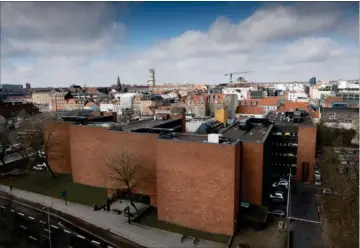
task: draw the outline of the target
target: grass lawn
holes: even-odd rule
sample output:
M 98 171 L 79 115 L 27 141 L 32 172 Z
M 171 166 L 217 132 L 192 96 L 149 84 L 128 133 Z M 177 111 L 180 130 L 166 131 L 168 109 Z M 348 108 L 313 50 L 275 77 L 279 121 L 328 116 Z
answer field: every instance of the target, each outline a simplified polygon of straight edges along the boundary
M 230 238 L 230 236 L 218 234 L 213 234 L 184 227 L 179 226 L 167 222 L 161 221 L 157 219 L 157 209 L 153 207 L 150 207 L 142 217 L 138 220 L 137 221 L 139 224 L 156 228 L 165 230 L 171 232 L 178 233 L 187 236 L 196 237 L 202 239 L 213 241 L 220 243 L 227 244 Z
M 7 185 L 11 185 L 15 188 L 17 188 L 57 198 L 61 198 L 61 194 L 65 189 L 67 192 L 67 200 L 73 202 L 79 203 L 85 205 L 102 204 L 105 202 L 107 195 L 106 189 L 84 185 L 72 182 L 72 176 L 69 174 L 57 174 L 57 179 L 53 179 L 50 173 L 46 171 L 42 171 L 40 172 L 33 172 L 23 177 L 18 178 L 6 179 L 2 179 L 0 183 Z

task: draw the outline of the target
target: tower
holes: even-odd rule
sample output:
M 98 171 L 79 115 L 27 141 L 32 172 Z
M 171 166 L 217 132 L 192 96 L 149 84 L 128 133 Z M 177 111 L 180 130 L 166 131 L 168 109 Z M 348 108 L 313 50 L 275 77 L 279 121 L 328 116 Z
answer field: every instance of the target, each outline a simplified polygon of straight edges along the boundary
M 148 80 L 147 81 L 147 85 L 150 86 L 155 86 L 155 71 L 154 69 L 150 69 L 149 72 Z
M 121 82 L 118 74 L 117 81 L 117 85 L 116 83 L 117 89 L 120 93 L 121 89 Z

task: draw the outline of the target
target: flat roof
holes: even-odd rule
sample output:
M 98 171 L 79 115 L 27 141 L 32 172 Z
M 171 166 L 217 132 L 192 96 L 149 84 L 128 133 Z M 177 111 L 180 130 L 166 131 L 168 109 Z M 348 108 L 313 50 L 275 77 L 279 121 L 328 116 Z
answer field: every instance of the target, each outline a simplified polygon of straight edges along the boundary
M 164 120 L 160 119 L 156 120 L 152 119 L 147 119 L 145 120 L 137 121 L 133 123 L 131 123 L 124 125 L 119 125 L 121 126 L 111 128 L 111 130 L 116 131 L 130 131 L 138 129 L 147 128 L 154 128 L 167 123 L 170 123 L 177 120 L 178 119 L 166 119 Z
M 288 122 L 285 117 L 285 113 L 284 112 L 280 112 L 274 113 L 275 112 L 271 112 L 265 117 L 267 118 L 276 125 L 282 125 L 297 126 L 302 125 L 315 126 L 315 125 L 312 119 L 309 115 L 303 116 L 301 122 L 299 123 Z
M 257 125 L 254 126 L 250 129 L 248 131 L 242 130 L 239 127 L 239 123 L 234 123 L 229 127 L 222 130 L 221 132 L 223 136 L 228 137 L 234 142 L 240 141 L 249 142 L 256 142 L 263 143 L 265 139 L 269 133 L 272 126 L 272 125 L 267 126 Z
M 184 133 L 173 133 L 169 134 L 163 135 L 158 138 L 163 139 L 167 139 L 185 141 L 194 142 L 198 142 L 202 143 L 208 140 L 208 135 L 206 134 L 202 134 Z

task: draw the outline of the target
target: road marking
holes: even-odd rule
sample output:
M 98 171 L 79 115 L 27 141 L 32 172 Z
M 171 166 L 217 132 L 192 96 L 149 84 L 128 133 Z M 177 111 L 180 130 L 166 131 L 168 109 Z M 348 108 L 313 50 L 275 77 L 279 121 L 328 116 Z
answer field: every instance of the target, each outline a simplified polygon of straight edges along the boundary
M 0 206 L 0 208 L 5 209 L 7 208 L 4 206 Z
M 9 211 L 14 212 L 16 211 L 12 209 Z
M 293 217 L 289 217 L 289 219 L 301 221 L 306 222 L 318 224 L 321 224 L 321 222 L 317 221 L 315 221 L 303 219 Z
M 49 237 L 45 235 L 41 235 L 44 237 L 48 239 L 49 239 Z
M 58 225 L 63 226 L 65 225 L 60 222 L 58 222 Z
M 106 247 L 108 248 L 112 248 L 114 247 L 108 246 Z
M 91 242 L 96 244 L 99 245 L 100 245 L 100 242 L 93 240 Z
M 60 228 L 54 225 L 51 225 L 53 228 L 57 229 Z
M 67 230 L 64 229 L 64 232 L 71 234 L 71 232 Z
M 45 224 L 47 224 L 45 222 L 40 220 L 40 223 Z
M 47 232 L 48 232 L 50 231 L 47 229 L 43 229 Z M 49 232 L 51 233 L 53 232 L 51 231 Z
M 26 229 L 28 228 L 22 225 L 20 225 L 21 228 Z
M 34 240 L 37 241 L 37 239 L 35 237 L 31 236 L 29 236 L 29 238 Z
M 20 212 L 18 212 L 19 215 L 24 216 L 26 215 Z
M 35 218 L 30 216 L 28 218 L 32 220 L 35 220 Z
M 84 239 L 86 238 L 80 235 L 78 235 L 76 236 L 82 239 Z

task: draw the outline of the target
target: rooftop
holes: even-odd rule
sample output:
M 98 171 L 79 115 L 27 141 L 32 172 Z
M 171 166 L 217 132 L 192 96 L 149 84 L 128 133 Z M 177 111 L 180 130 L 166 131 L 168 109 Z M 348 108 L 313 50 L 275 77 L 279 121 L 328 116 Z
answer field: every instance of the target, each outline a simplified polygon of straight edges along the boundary
M 312 119 L 309 115 L 303 116 L 300 123 L 295 123 L 287 121 L 287 120 L 285 117 L 285 113 L 283 112 L 271 112 L 265 117 L 267 118 L 276 125 L 304 125 L 315 126 L 315 125 Z
M 239 122 L 237 122 L 224 129 L 219 132 L 223 134 L 223 136 L 228 137 L 232 140 L 232 142 L 242 141 L 249 142 L 256 142 L 261 143 L 264 141 L 268 134 L 271 128 L 271 125 L 264 125 L 258 122 L 253 122 L 250 120 L 255 120 L 255 118 L 248 118 L 250 119 L 246 119 L 243 121 L 248 121 L 250 122 L 252 126 L 247 130 L 242 130 L 239 126 Z M 264 120 L 262 119 L 256 119 L 259 120 Z
M 359 112 L 359 108 L 321 108 L 321 112 L 346 112 L 357 113 Z

